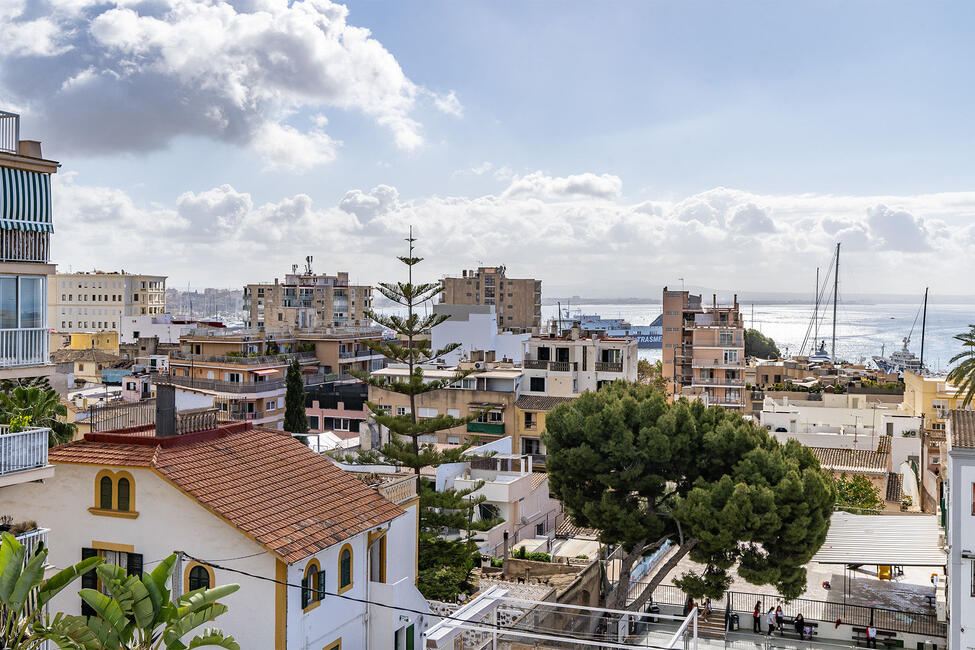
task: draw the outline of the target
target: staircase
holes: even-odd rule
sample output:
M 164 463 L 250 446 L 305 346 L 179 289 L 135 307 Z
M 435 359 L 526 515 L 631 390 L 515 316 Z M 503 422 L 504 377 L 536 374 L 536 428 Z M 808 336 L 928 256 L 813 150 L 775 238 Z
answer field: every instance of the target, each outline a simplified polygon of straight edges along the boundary
M 720 611 L 714 611 L 707 622 L 699 616 L 697 623 L 698 636 L 702 638 L 724 639 L 726 634 L 724 613 Z

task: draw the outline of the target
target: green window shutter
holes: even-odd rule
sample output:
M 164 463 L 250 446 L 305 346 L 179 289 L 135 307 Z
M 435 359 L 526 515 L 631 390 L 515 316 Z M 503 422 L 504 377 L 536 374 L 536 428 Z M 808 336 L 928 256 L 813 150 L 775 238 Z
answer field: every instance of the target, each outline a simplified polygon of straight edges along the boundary
M 135 553 L 127 553 L 127 575 L 137 576 L 141 576 L 143 572 L 143 555 Z
M 97 575 L 94 568 L 81 576 L 81 587 L 84 589 L 97 589 Z M 82 560 L 98 556 L 98 551 L 93 548 L 82 548 L 81 555 Z M 82 616 L 94 616 L 95 612 L 87 603 L 82 600 L 81 609 Z
M 351 572 L 351 565 L 352 563 L 351 552 L 347 549 L 342 552 L 340 566 L 340 587 L 345 587 L 352 583 Z
M 123 511 L 130 511 L 130 491 L 131 487 L 128 478 L 119 478 L 117 485 L 117 490 L 118 510 Z
M 325 596 L 325 582 L 326 576 L 324 570 L 318 572 L 318 586 L 317 600 L 323 600 Z
M 310 603 L 311 591 L 309 587 L 309 582 L 310 576 L 307 576 L 302 579 L 301 584 L 301 606 L 304 610 Z
M 99 488 L 99 508 L 108 510 L 113 508 L 113 483 L 111 477 L 105 476 L 100 479 Z
M 406 650 L 414 650 L 414 625 L 412 624 L 407 627 L 406 632 Z

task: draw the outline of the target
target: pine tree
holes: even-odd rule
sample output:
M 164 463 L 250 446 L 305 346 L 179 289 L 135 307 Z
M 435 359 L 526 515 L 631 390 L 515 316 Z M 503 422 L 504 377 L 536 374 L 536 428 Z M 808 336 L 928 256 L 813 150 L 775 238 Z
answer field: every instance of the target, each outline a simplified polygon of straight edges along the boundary
M 295 357 L 289 367 L 286 376 L 285 416 L 284 427 L 285 431 L 295 434 L 303 434 L 308 432 L 308 425 L 305 410 L 305 391 L 298 359 Z
M 432 351 L 429 339 L 422 336 L 449 317 L 442 314 L 421 315 L 419 309 L 441 290 L 438 282 L 414 283 L 413 270 L 423 259 L 414 255 L 414 238 L 411 230 L 407 240 L 409 255 L 397 258 L 407 267 L 407 282 L 381 283 L 376 287 L 379 293 L 405 309 L 406 316 L 365 311 L 368 317 L 396 333 L 396 340 L 363 341 L 369 348 L 393 362 L 405 365 L 409 371 L 405 379 L 352 372 L 372 387 L 409 396 L 410 413 L 393 415 L 371 401 L 367 405 L 375 422 L 389 431 L 389 439 L 378 452 L 359 453 L 358 462 L 391 464 L 412 469 L 419 479 L 422 468 L 469 460 L 465 454 L 472 442 L 442 451 L 429 443 L 420 443 L 420 437 L 464 425 L 481 415 L 477 413 L 463 418 L 456 418 L 446 414 L 428 418 L 418 418 L 417 396 L 442 390 L 470 373 L 459 371 L 450 378 L 431 380 L 424 379 L 423 365 L 456 349 L 460 344 L 450 344 Z M 427 598 L 452 599 L 459 593 L 470 589 L 469 577 L 478 553 L 474 532 L 487 529 L 502 522 L 491 517 L 474 522 L 473 511 L 482 499 L 471 497 L 480 485 L 465 491 L 449 490 L 439 492 L 421 478 L 418 487 L 420 497 L 419 584 L 421 591 Z M 462 540 L 447 540 L 440 537 L 450 528 L 467 531 Z

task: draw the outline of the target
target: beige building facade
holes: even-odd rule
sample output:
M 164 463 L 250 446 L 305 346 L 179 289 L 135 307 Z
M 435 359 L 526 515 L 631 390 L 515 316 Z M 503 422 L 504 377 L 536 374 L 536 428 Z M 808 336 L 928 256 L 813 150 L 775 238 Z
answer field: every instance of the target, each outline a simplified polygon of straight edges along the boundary
M 541 325 L 541 281 L 533 279 L 517 279 L 507 277 L 505 265 L 494 267 L 480 267 L 476 270 L 463 270 L 460 277 L 444 277 L 441 282 L 442 288 L 439 303 L 451 305 L 494 305 L 499 329 L 523 333 L 537 333 Z
M 166 312 L 166 276 L 131 274 L 123 270 L 116 272 L 97 271 L 73 273 L 57 273 L 48 278 L 47 302 L 51 327 L 62 332 L 78 332 L 119 330 L 122 317 L 162 314 Z
M 367 285 L 350 285 L 348 272 L 340 272 L 334 275 L 310 273 L 310 267 L 306 273 L 288 273 L 282 281 L 275 279 L 273 283 L 248 284 L 244 288 L 243 296 L 246 326 L 256 328 L 280 328 L 284 327 L 305 328 L 367 326 L 371 323 L 365 311 L 372 309 L 372 287 Z
M 542 395 L 562 397 L 574 397 L 586 391 L 595 391 L 605 384 L 618 380 L 637 381 L 638 341 L 634 338 L 603 337 L 598 333 L 583 331 L 576 326 L 561 335 L 533 336 L 527 341 L 524 362 L 525 379 L 522 386 L 522 393 L 528 395 Z
M 662 350 L 663 376 L 667 383 L 669 394 L 674 397 L 684 394 L 705 398 L 709 404 L 740 410 L 744 408 L 744 375 L 746 364 L 744 349 L 744 326 L 736 295 L 731 306 L 719 306 L 714 296 L 711 306 L 704 306 L 700 295 L 693 295 L 686 291 L 670 291 L 665 287 L 663 291 L 663 346 Z

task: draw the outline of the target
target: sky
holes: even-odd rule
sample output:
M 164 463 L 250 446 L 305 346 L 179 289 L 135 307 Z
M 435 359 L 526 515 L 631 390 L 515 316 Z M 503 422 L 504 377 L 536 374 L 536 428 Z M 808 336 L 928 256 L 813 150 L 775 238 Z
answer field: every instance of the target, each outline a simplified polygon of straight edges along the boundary
M 44 156 L 62 163 L 55 180 L 55 231 L 52 257 L 62 270 L 113 269 L 169 275 L 169 286 L 232 287 L 279 277 L 312 254 L 316 272 L 348 271 L 353 281 L 370 284 L 403 278 L 404 237 L 412 225 L 423 262 L 418 275 L 430 280 L 480 265 L 505 264 L 510 276 L 542 279 L 544 296 L 659 297 L 660 286 L 680 283 L 740 291 L 805 291 L 840 241 L 843 252 L 841 291 L 853 293 L 970 294 L 975 273 L 975 122 L 972 118 L 975 4 L 964 2 L 649 2 L 365 0 L 1 0 L 0 109 L 21 113 L 21 138 L 42 140 Z

